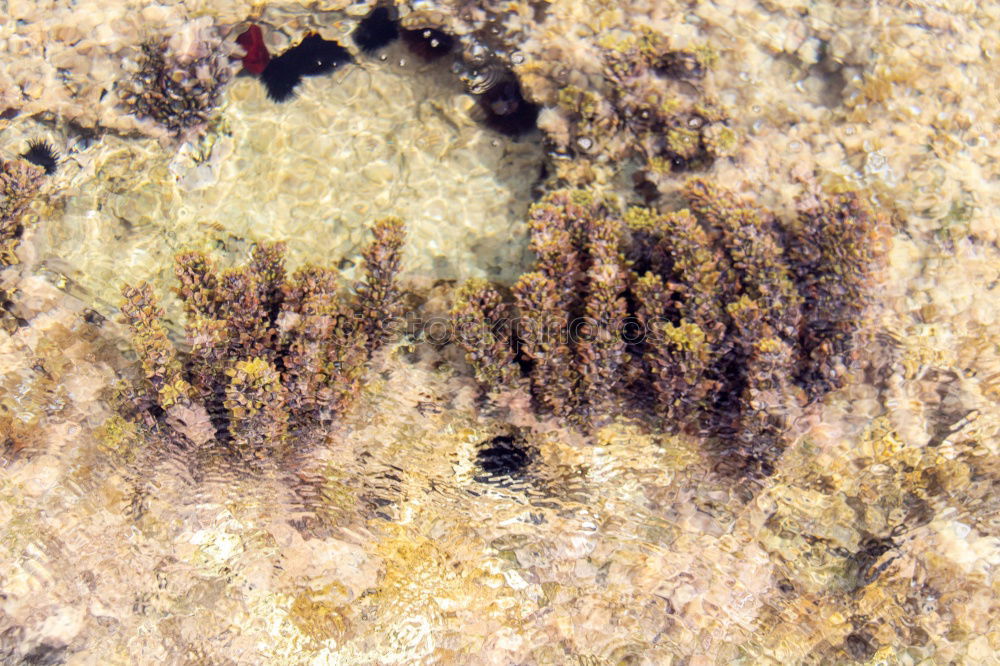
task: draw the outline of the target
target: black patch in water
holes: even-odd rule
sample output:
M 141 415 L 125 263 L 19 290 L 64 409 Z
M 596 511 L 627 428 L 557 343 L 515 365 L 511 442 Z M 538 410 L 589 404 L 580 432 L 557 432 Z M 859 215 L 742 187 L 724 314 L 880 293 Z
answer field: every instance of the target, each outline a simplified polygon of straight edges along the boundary
M 683 51 L 673 51 L 662 55 L 654 67 L 654 71 L 674 79 L 702 79 L 705 74 L 705 67 L 694 53 Z
M 525 99 L 517 79 L 512 74 L 503 79 L 479 96 L 479 105 L 486 112 L 485 124 L 492 129 L 505 135 L 515 137 L 535 129 L 539 109 L 537 105 Z
M 497 483 L 507 479 L 519 478 L 531 462 L 532 458 L 530 451 L 525 445 L 523 440 L 507 435 L 495 437 L 482 443 L 476 455 L 477 463 L 484 474 L 474 478 L 481 483 Z
M 293 96 L 295 88 L 304 76 L 316 76 L 332 72 L 342 65 L 352 61 L 350 54 L 345 48 L 335 41 L 325 40 L 317 34 L 310 34 L 297 45 L 287 50 L 279 56 L 272 58 L 260 77 L 266 88 L 269 96 L 273 101 L 284 102 Z
M 96 311 L 90 308 L 85 308 L 82 312 L 82 316 L 85 322 L 94 326 L 101 326 L 105 323 L 106 319 L 105 317 Z
M 43 140 L 33 139 L 28 143 L 28 150 L 20 156 L 26 160 L 42 168 L 47 175 L 51 175 L 55 173 L 58 167 L 59 155 L 49 143 Z
M 432 61 L 440 58 L 450 53 L 454 45 L 454 38 L 445 32 L 431 28 L 419 28 L 421 29 L 403 30 L 401 34 L 404 42 L 412 52 L 426 61 Z
M 352 33 L 352 40 L 362 52 L 370 54 L 386 46 L 399 37 L 399 32 L 395 10 L 389 7 L 379 6 L 367 15 L 358 25 Z
M 299 63 L 299 70 L 303 76 L 316 76 L 333 72 L 341 65 L 351 62 L 352 58 L 348 50 L 335 41 L 325 40 L 317 34 L 310 34 L 299 45 L 290 50 Z
M 29 653 L 25 654 L 20 663 L 25 665 L 42 666 L 55 666 L 65 663 L 66 659 L 66 650 L 65 646 L 54 646 L 46 643 L 42 643 L 34 648 Z
M 877 648 L 872 644 L 870 637 L 862 633 L 856 632 L 846 636 L 843 645 L 843 650 L 853 659 L 859 661 L 867 661 L 877 652 Z

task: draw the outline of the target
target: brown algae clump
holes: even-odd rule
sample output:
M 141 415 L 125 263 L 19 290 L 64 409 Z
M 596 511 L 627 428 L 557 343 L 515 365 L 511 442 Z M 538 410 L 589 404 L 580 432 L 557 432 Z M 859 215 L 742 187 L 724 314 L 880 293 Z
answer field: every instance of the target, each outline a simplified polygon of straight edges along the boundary
M 889 222 L 857 193 L 845 193 L 801 208 L 796 220 L 783 223 L 751 202 L 698 178 L 683 189 L 690 208 L 669 212 L 633 207 L 621 215 L 614 203 L 581 191 L 557 191 L 532 208 L 529 226 L 538 261 L 535 270 L 522 276 L 513 288 L 513 303 L 504 303 L 496 289 L 482 281 L 465 285 L 453 310 L 459 340 L 480 381 L 495 391 L 518 386 L 523 368 L 537 408 L 591 425 L 622 408 L 655 415 L 670 427 L 713 437 L 726 470 L 749 475 L 768 475 L 784 447 L 791 414 L 844 384 L 873 311 L 873 291 L 888 250 Z
M 707 48 L 677 48 L 667 36 L 647 27 L 641 27 L 623 37 L 609 36 L 601 41 L 598 54 L 599 75 L 592 76 L 589 81 L 570 75 L 560 59 L 554 58 L 551 65 L 536 63 L 522 68 L 526 90 L 547 106 L 538 123 L 555 146 L 576 159 L 562 162 L 564 172 L 559 175 L 572 183 L 582 180 L 576 174 L 585 172 L 573 163 L 579 160 L 618 165 L 625 160 L 635 160 L 638 176 L 656 186 L 672 173 L 707 169 L 716 159 L 733 154 L 738 142 L 736 133 L 729 127 L 730 117 L 706 84 L 706 76 L 715 60 L 715 54 Z
M 223 90 L 232 77 L 232 66 L 229 61 L 229 53 L 217 31 L 205 18 L 191 23 L 169 39 L 143 43 L 137 69 L 132 78 L 118 83 L 122 88 L 121 98 L 132 114 L 140 118 L 154 121 L 171 135 L 180 136 L 190 131 L 203 132 L 220 104 Z
M 308 265 L 286 279 L 282 244 L 256 245 L 247 266 L 219 272 L 200 251 L 178 254 L 176 272 L 186 316 L 184 352 L 169 340 L 150 285 L 123 288 L 123 315 L 132 332 L 132 340 L 142 366 L 143 380 L 122 390 L 122 408 L 128 418 L 167 433 L 167 438 L 182 446 L 227 446 L 245 458 L 261 458 L 283 451 L 295 435 L 314 426 L 328 424 L 347 409 L 358 392 L 366 364 L 389 337 L 391 320 L 398 314 L 399 292 L 395 284 L 404 232 L 399 218 L 384 218 L 373 225 L 374 239 L 365 252 L 365 277 L 350 294 L 341 294 L 334 270 Z
M 24 160 L 0 160 L 0 268 L 17 263 L 16 257 L 14 253 L 19 243 L 24 229 L 22 219 L 28 207 L 41 186 L 44 170 Z

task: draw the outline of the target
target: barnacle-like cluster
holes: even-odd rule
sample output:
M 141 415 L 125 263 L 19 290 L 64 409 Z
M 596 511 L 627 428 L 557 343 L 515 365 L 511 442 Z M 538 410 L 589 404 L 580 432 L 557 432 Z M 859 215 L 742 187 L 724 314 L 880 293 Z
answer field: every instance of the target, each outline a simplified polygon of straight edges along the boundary
M 222 91 L 231 78 L 232 70 L 224 43 L 215 28 L 203 20 L 198 20 L 168 40 L 150 41 L 142 44 L 136 71 L 131 79 L 120 83 L 122 100 L 132 113 L 139 118 L 152 120 L 172 135 L 179 136 L 190 131 L 201 131 L 208 124 L 221 100 Z
M 843 384 L 872 312 L 872 291 L 888 250 L 889 222 L 854 191 L 801 207 L 797 219 L 782 222 L 747 200 L 698 178 L 683 187 L 688 209 L 666 212 L 636 207 L 621 213 L 615 203 L 583 191 L 556 191 L 531 209 L 529 225 L 538 265 L 514 284 L 512 305 L 484 281 L 465 285 L 453 309 L 459 339 L 480 380 L 495 390 L 516 387 L 523 366 L 538 408 L 588 423 L 624 408 L 657 415 L 671 428 L 688 428 L 718 441 L 725 466 L 744 475 L 768 474 L 783 448 L 790 415 Z
M 704 80 L 716 56 L 708 48 L 675 48 L 668 37 L 647 27 L 642 27 L 621 37 L 609 36 L 600 44 L 600 76 L 578 81 L 554 65 L 535 62 L 520 67 L 519 73 L 529 94 L 550 108 L 538 122 L 557 147 L 578 159 L 616 164 L 627 158 L 638 160 L 640 174 L 655 185 L 670 173 L 704 169 L 716 159 L 734 153 L 738 137 L 729 126 L 727 110 L 707 91 Z M 582 173 L 578 165 L 566 162 L 575 174 Z M 567 173 L 562 175 L 572 182 L 581 181 Z
M 186 316 L 184 352 L 170 341 L 151 287 L 147 284 L 125 287 L 122 313 L 132 332 L 132 342 L 141 363 L 143 380 L 123 389 L 121 404 L 126 416 L 158 431 L 185 446 L 224 446 L 250 460 L 285 451 L 297 433 L 330 423 L 349 406 L 359 390 L 366 364 L 389 337 L 391 323 L 398 313 L 399 291 L 396 283 L 404 232 L 401 220 L 390 217 L 375 222 L 373 240 L 364 252 L 365 276 L 348 295 L 340 293 L 335 270 L 306 265 L 286 279 L 282 244 L 257 244 L 247 266 L 219 271 L 202 252 L 185 252 L 177 256 L 175 271 Z
M 14 252 L 20 240 L 23 230 L 23 216 L 41 185 L 44 171 L 25 160 L 0 160 L 0 268 L 17 263 Z

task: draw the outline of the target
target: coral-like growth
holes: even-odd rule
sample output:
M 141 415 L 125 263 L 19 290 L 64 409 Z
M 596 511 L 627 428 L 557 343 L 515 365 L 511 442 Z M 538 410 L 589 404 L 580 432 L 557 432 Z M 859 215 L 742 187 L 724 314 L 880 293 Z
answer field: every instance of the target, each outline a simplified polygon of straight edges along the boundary
M 163 312 L 158 306 L 150 286 L 144 283 L 136 287 L 127 286 L 123 290 L 122 313 L 133 331 L 132 344 L 139 357 L 145 380 L 143 395 L 143 405 L 157 405 L 162 409 L 168 409 L 180 400 L 185 400 L 192 392 L 190 384 L 183 378 L 183 369 L 176 350 L 160 321 Z
M 22 217 L 42 184 L 43 170 L 23 160 L 0 160 L 0 268 L 18 262 L 14 253 L 24 229 Z
M 374 239 L 365 252 L 365 277 L 350 294 L 339 294 L 337 275 L 331 270 L 307 265 L 286 279 L 282 244 L 256 245 L 247 266 L 221 271 L 200 251 L 178 254 L 175 271 L 186 316 L 186 351 L 180 351 L 168 338 L 150 286 L 125 287 L 122 313 L 131 330 L 133 344 L 143 368 L 143 381 L 125 390 L 125 415 L 151 426 L 164 425 L 172 437 L 201 446 L 223 443 L 246 458 L 259 458 L 284 450 L 298 432 L 329 423 L 346 409 L 359 391 L 363 373 L 374 352 L 387 341 L 400 296 L 396 283 L 404 228 L 396 217 L 375 223 Z
M 683 83 L 703 78 L 712 61 L 711 53 L 705 51 L 672 49 L 666 37 L 649 29 L 643 29 L 630 39 L 610 45 L 605 55 L 605 75 L 610 85 L 610 100 L 621 119 L 622 148 L 642 158 L 650 174 L 701 168 L 710 165 L 716 158 L 729 154 L 736 138 L 727 125 L 727 115 L 709 99 L 692 99 L 685 92 L 690 86 Z
M 288 433 L 289 414 L 287 410 L 288 397 L 286 388 L 282 385 L 280 373 L 272 363 L 260 357 L 254 357 L 248 360 L 239 360 L 225 372 L 231 381 L 225 391 L 224 406 L 230 417 L 229 430 L 234 445 L 239 449 L 261 455 L 284 444 Z
M 120 83 L 122 100 L 137 117 L 154 121 L 171 135 L 178 136 L 191 131 L 202 131 L 212 118 L 220 102 L 223 89 L 232 77 L 228 54 L 215 28 L 204 20 L 198 20 L 168 40 L 146 42 L 142 46 L 137 70 L 131 79 Z
M 470 280 L 458 292 L 452 315 L 458 342 L 466 351 L 468 360 L 472 364 L 478 381 L 491 390 L 501 391 L 515 386 L 518 378 L 515 352 L 511 343 L 510 322 L 510 309 L 499 292 L 483 280 Z
M 802 314 L 803 322 L 799 340 L 803 353 L 803 360 L 796 378 L 813 399 L 829 390 L 843 386 L 846 369 L 853 365 L 857 356 L 856 334 L 865 327 L 872 308 L 874 295 L 870 288 L 872 277 L 881 270 L 889 242 L 885 220 L 856 192 L 849 192 L 805 208 L 788 230 L 786 244 L 794 276 L 803 298 Z
M 537 270 L 521 277 L 513 289 L 519 315 L 516 331 L 521 355 L 533 368 L 530 377 L 533 393 L 541 406 L 563 416 L 592 414 L 605 407 L 614 395 L 625 348 L 619 329 L 627 313 L 624 297 L 626 277 L 619 251 L 618 229 L 605 202 L 583 192 L 559 192 L 531 208 L 532 247 L 538 256 Z M 496 291 L 482 282 L 472 282 L 463 289 L 454 312 L 460 333 L 469 328 L 490 336 L 505 322 L 504 333 L 510 325 L 507 309 Z M 510 375 L 519 372 L 509 342 L 461 338 L 480 381 L 495 388 L 512 385 Z M 475 329 L 478 311 L 483 310 L 488 326 Z
M 363 251 L 366 275 L 364 280 L 356 285 L 357 300 L 355 308 L 360 314 L 369 349 L 380 346 L 386 337 L 392 334 L 390 327 L 401 314 L 400 296 L 394 277 L 398 273 L 402 245 L 404 241 L 404 227 L 401 218 L 390 216 L 378 220 L 373 227 L 374 242 Z
M 803 208 L 798 219 L 785 225 L 746 199 L 695 178 L 682 190 L 690 208 L 670 213 L 635 207 L 620 215 L 615 206 L 584 192 L 557 191 L 532 208 L 529 225 L 538 265 L 512 288 L 517 311 L 513 342 L 484 334 L 508 324 L 507 307 L 496 290 L 481 281 L 464 286 L 454 312 L 460 332 L 485 321 L 478 337 L 459 337 L 480 381 L 494 388 L 514 386 L 521 366 L 527 369 L 531 393 L 539 409 L 593 424 L 623 403 L 660 418 L 668 425 L 713 437 L 726 468 L 748 475 L 767 475 L 784 447 L 790 416 L 844 382 L 873 310 L 872 290 L 887 252 L 889 223 L 856 193 L 843 194 Z
M 516 304 L 520 315 L 517 323 L 521 355 L 532 364 L 530 379 L 532 393 L 541 407 L 558 415 L 567 416 L 576 411 L 580 373 L 576 365 L 576 356 L 565 334 L 566 292 L 560 289 L 556 281 L 540 270 L 520 276 L 515 289 Z M 476 366 L 475 352 L 470 350 L 470 358 Z M 493 356 L 487 355 L 487 362 L 493 362 Z
M 577 338 L 576 350 L 581 374 L 581 387 L 587 398 L 587 409 L 597 412 L 603 411 L 609 406 L 620 378 L 620 371 L 624 358 L 625 346 L 620 329 L 628 317 L 624 294 L 626 286 L 626 275 L 617 246 L 617 228 L 609 218 L 601 217 L 594 220 L 590 226 L 585 246 L 586 255 L 589 259 L 585 276 L 586 297 L 584 304 L 584 317 Z
M 646 26 L 637 26 L 624 37 L 608 36 L 596 48 L 600 71 L 586 77 L 568 74 L 568 65 L 556 53 L 550 56 L 551 62 L 530 62 L 517 69 L 528 95 L 548 107 L 538 123 L 557 147 L 574 155 L 579 159 L 565 162 L 558 176 L 577 185 L 592 178 L 593 170 L 579 168 L 578 160 L 591 161 L 598 169 L 632 160 L 638 162 L 637 182 L 658 186 L 669 180 L 672 173 L 703 170 L 719 158 L 733 154 L 738 138 L 729 125 L 728 114 L 714 96 L 708 74 L 716 56 L 706 48 L 677 48 L 668 37 Z M 567 52 L 567 59 L 580 58 Z

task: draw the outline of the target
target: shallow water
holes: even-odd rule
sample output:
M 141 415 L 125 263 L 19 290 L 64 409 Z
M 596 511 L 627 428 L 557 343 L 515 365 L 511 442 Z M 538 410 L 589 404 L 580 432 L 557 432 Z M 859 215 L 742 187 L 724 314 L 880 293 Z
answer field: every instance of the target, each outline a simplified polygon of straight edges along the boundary
M 56 85 L 49 106 L 0 121 L 0 153 L 13 158 L 29 137 L 48 136 L 66 157 L 37 202 L 16 266 L 3 272 L 15 320 L 0 331 L 0 660 L 4 663 L 135 664 L 443 664 L 997 663 L 997 569 L 1000 565 L 1000 357 L 995 163 L 987 137 L 995 102 L 942 93 L 939 85 L 967 92 L 968 81 L 946 68 L 961 62 L 973 78 L 991 72 L 990 16 L 927 8 L 915 33 L 913 8 L 702 4 L 692 11 L 637 2 L 627 7 L 550 2 L 548 23 L 530 28 L 542 11 L 519 4 L 508 18 L 531 58 L 564 58 L 585 73 L 591 21 L 618 26 L 631 14 L 715 44 L 721 58 L 712 84 L 730 105 L 747 147 L 708 174 L 727 184 L 747 183 L 780 212 L 813 181 L 855 180 L 892 202 L 898 221 L 877 336 L 867 355 L 868 368 L 793 426 L 794 438 L 772 478 L 745 484 L 718 474 L 702 443 L 618 418 L 588 439 L 562 422 L 536 417 L 521 398 L 483 399 L 457 349 L 407 335 L 375 358 L 356 408 L 334 426 L 296 442 L 297 455 L 248 469 L 221 455 L 177 449 L 143 434 L 113 413 L 114 386 L 137 370 L 117 309 L 122 284 L 150 280 L 179 330 L 171 262 L 177 250 L 203 248 L 225 263 L 242 261 L 254 241 L 285 240 L 291 265 L 332 262 L 350 280 L 373 218 L 396 213 L 407 222 L 405 278 L 424 319 L 444 314 L 450 279 L 481 276 L 508 283 L 529 266 L 524 219 L 545 165 L 558 161 L 537 131 L 513 141 L 479 125 L 471 98 L 448 67 L 421 64 L 398 43 L 331 76 L 306 79 L 294 101 L 276 106 L 253 77 L 237 77 L 227 89 L 219 120 L 203 138 L 177 144 L 129 133 L 113 118 L 101 132 L 85 131 L 67 119 L 87 116 Z M 40 30 L 74 23 L 74 7 L 58 5 L 43 17 L 13 2 L 15 21 L 0 19 L 2 56 L 11 69 L 60 67 L 88 82 L 132 35 L 100 32 L 92 71 L 76 74 L 55 36 L 50 56 L 29 55 Z M 285 38 L 322 24 L 343 35 L 360 13 L 273 6 L 260 19 Z M 595 185 L 638 203 L 638 195 L 613 165 L 598 165 Z M 150 7 L 134 21 L 169 25 L 192 8 Z M 881 51 L 842 43 L 849 35 L 884 41 Z M 242 21 L 244 8 L 217 10 L 219 23 Z M 810 39 L 834 59 L 809 64 Z M 982 55 L 954 47 L 955 34 L 982 47 Z M 473 26 L 479 13 L 441 4 Z
M 290 269 L 305 263 L 328 264 L 333 257 L 344 257 L 345 277 L 350 277 L 371 223 L 379 216 L 398 215 L 407 221 L 408 239 L 405 263 L 407 271 L 436 278 L 488 277 L 511 282 L 527 259 L 523 220 L 541 169 L 542 151 L 537 140 L 513 140 L 481 128 L 468 117 L 473 101 L 446 67 L 425 65 L 396 43 L 376 58 L 326 77 L 305 79 L 293 104 L 278 105 L 267 99 L 262 85 L 254 77 L 239 77 L 232 83 L 219 127 L 203 140 L 164 150 L 158 141 L 108 138 L 73 155 L 80 167 L 58 224 L 41 225 L 39 248 L 55 271 L 61 269 L 96 299 L 116 304 L 121 284 L 144 280 L 167 284 L 172 277 L 174 254 L 183 249 L 206 249 L 234 258 L 242 256 L 254 241 L 283 241 L 288 245 Z

